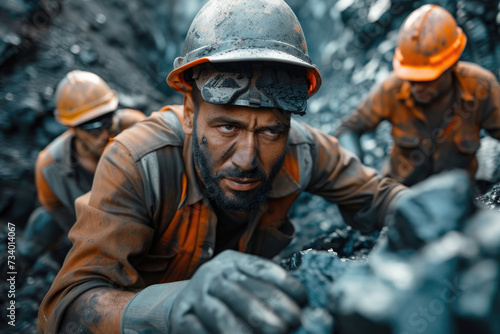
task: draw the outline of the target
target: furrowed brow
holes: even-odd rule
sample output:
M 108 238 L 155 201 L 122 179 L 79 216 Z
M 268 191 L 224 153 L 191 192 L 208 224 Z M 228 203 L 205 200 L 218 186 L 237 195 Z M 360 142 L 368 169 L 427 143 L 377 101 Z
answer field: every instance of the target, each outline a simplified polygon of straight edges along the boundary
M 210 119 L 210 123 L 224 123 L 228 124 L 237 125 L 241 127 L 245 127 L 248 125 L 243 122 L 236 120 L 226 116 L 219 116 L 221 117 L 217 117 L 211 120 Z

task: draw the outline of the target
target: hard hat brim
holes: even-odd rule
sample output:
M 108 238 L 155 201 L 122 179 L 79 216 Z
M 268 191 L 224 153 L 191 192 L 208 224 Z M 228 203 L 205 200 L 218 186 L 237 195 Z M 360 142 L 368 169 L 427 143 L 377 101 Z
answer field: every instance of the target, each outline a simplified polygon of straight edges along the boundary
M 308 63 L 299 58 L 282 51 L 276 50 L 272 50 L 268 48 L 250 48 L 246 49 L 237 49 L 219 54 L 212 55 L 208 57 L 199 58 L 189 62 L 189 55 L 186 57 L 178 57 L 174 62 L 175 69 L 170 72 L 166 80 L 168 85 L 175 90 L 179 92 L 184 93 L 192 88 L 184 82 L 182 73 L 186 70 L 200 64 L 208 62 L 215 63 L 258 61 L 283 63 L 307 68 L 307 73 L 310 84 L 308 93 L 310 97 L 315 94 L 321 85 L 322 79 L 320 74 L 316 66 Z
M 93 119 L 115 110 L 118 108 L 118 98 L 116 92 L 112 91 L 111 94 L 112 94 L 107 102 L 99 105 L 95 107 L 90 110 L 84 110 L 80 113 L 74 113 L 69 119 L 66 115 L 63 120 L 60 116 L 60 113 L 58 109 L 55 110 L 55 116 L 56 120 L 62 124 L 67 126 L 74 127 Z
M 399 62 L 395 61 L 393 64 L 395 74 L 399 78 L 403 80 L 414 81 L 432 81 L 436 79 L 441 75 L 443 71 L 441 69 L 437 69 L 432 67 L 418 67 L 402 66 Z
M 396 59 L 393 61 L 393 65 L 394 71 L 397 77 L 403 80 L 414 81 L 432 81 L 437 79 L 443 73 L 452 66 L 458 61 L 458 57 L 450 60 L 444 63 L 439 66 L 419 66 L 419 67 L 403 65 Z

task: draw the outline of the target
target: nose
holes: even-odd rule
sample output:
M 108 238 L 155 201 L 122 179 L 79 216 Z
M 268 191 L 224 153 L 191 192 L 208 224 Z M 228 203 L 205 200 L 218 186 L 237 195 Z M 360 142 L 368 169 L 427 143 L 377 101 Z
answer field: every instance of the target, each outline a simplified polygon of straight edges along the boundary
M 416 90 L 419 91 L 425 90 L 428 86 L 428 82 L 410 81 L 411 86 Z
M 111 133 L 111 129 L 102 129 L 100 133 L 98 135 L 98 139 L 101 140 L 106 140 L 106 141 L 110 138 L 112 134 Z
M 233 164 L 243 171 L 250 171 L 255 169 L 258 165 L 258 144 L 255 137 L 254 133 L 249 132 L 244 139 L 239 140 L 235 147 L 235 151 L 232 156 L 231 160 Z

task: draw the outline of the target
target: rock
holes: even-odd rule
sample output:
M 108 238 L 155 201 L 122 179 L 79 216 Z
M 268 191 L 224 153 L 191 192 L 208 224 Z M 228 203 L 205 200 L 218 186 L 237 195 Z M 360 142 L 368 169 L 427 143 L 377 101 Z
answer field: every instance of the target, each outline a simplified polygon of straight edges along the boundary
M 98 61 L 98 55 L 95 51 L 91 50 L 87 50 L 83 49 L 78 55 L 78 57 L 80 61 L 83 65 L 92 65 L 97 63 Z
M 327 307 L 335 318 L 335 332 L 340 334 L 356 332 L 395 333 L 467 333 L 472 331 L 480 333 L 494 333 L 498 327 L 500 314 L 498 286 L 500 278 L 500 212 L 480 210 L 467 215 L 453 215 L 453 228 L 439 233 L 428 239 L 421 239 L 420 247 L 392 247 L 390 229 L 395 226 L 389 226 L 388 239 L 384 237 L 368 258 L 368 263 L 351 263 L 329 288 Z M 458 205 L 454 196 L 442 197 L 441 206 Z M 425 203 L 426 198 L 431 197 L 429 192 L 423 191 L 414 199 L 415 203 Z M 446 175 L 440 175 L 434 182 L 441 182 L 448 185 L 448 189 L 453 188 Z M 419 226 L 410 224 L 407 229 L 419 229 Z M 428 206 L 424 205 L 417 210 L 423 211 Z
M 481 210 L 474 218 L 471 222 L 469 222 L 465 228 L 464 233 L 473 239 L 478 247 L 480 252 L 485 256 L 500 259 L 500 212 L 489 210 Z
M 31 132 L 35 124 L 42 115 L 43 117 L 43 111 L 39 95 L 34 92 L 30 94 L 26 94 L 22 99 L 16 106 L 12 115 L 11 116 L 14 120 L 15 126 L 18 131 L 27 131 Z
M 334 332 L 334 320 L 330 314 L 324 309 L 320 308 L 314 308 L 306 307 L 303 311 L 302 326 L 297 330 L 292 333 L 295 334 L 330 334 Z
M 476 199 L 476 203 L 490 209 L 494 209 L 495 210 L 500 211 L 500 183 L 494 185 L 491 190 L 484 195 L 479 197 Z
M 417 249 L 450 231 L 460 229 L 464 223 L 466 218 L 474 212 L 473 199 L 473 192 L 468 176 L 465 171 L 458 170 L 433 176 L 414 186 L 394 203 L 394 214 L 388 218 L 390 227 L 388 234 L 390 246 L 394 249 L 412 248 Z

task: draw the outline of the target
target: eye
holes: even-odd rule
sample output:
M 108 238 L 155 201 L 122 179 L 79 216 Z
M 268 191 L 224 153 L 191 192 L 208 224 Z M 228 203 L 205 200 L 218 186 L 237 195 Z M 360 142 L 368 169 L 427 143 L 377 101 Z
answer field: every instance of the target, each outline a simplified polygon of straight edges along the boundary
M 281 134 L 281 132 L 274 129 L 268 128 L 270 129 L 266 129 L 261 132 L 265 137 L 271 140 L 277 139 Z
M 226 134 L 230 134 L 236 131 L 236 127 L 233 125 L 229 124 L 225 124 L 218 127 L 221 132 Z

